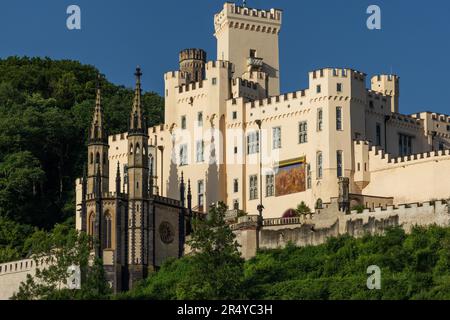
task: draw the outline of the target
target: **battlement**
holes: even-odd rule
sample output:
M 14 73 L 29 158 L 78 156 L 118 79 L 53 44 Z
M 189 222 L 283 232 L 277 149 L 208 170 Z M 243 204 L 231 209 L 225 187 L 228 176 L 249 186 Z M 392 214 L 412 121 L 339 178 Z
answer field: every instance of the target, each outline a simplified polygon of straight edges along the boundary
M 31 271 L 35 269 L 36 268 L 36 264 L 34 260 L 32 259 L 23 259 L 25 260 L 21 260 L 5 263 L 0 264 L 0 276 L 8 274 L 27 271 Z
M 115 192 L 105 192 L 103 193 L 102 194 L 102 199 L 115 199 L 117 195 L 117 193 Z M 96 199 L 95 194 L 87 194 L 86 196 L 86 200 L 92 200 Z M 127 195 L 123 193 L 119 193 L 118 197 L 121 198 L 125 198 Z
M 383 207 L 379 207 L 371 208 L 364 209 L 362 213 L 358 213 L 358 211 L 354 210 L 351 211 L 351 215 L 355 215 L 359 217 L 362 215 L 372 213 L 388 213 L 391 215 L 396 215 L 397 212 L 407 213 L 407 209 L 412 209 L 415 211 L 422 209 L 429 211 L 430 207 L 431 208 L 438 210 L 449 205 L 450 200 L 446 200 L 442 199 L 442 200 L 431 201 L 427 201 L 418 203 L 401 204 L 396 206 L 392 205 L 388 205 Z
M 268 22 L 272 23 L 281 24 L 282 16 L 282 10 L 273 8 L 269 10 L 265 10 L 246 7 L 237 5 L 234 3 L 227 2 L 225 3 L 222 11 L 214 16 L 214 20 L 216 25 L 220 26 L 223 22 L 229 18 L 237 19 L 242 18 L 246 20 L 252 20 L 256 22 Z
M 197 60 L 201 61 L 206 62 L 207 55 L 205 51 L 203 49 L 193 48 L 189 48 L 191 49 L 186 49 L 182 50 L 179 54 L 179 61 L 180 63 L 186 60 Z
M 310 72 L 309 73 L 310 79 L 316 79 L 328 77 L 333 77 L 348 78 L 357 80 L 361 81 L 365 81 L 366 77 L 366 74 L 362 72 L 348 68 L 333 68 L 327 67 L 329 68 L 323 68 L 314 70 Z
M 126 132 L 124 133 L 123 133 L 112 135 L 111 134 L 108 138 L 108 142 L 110 145 L 114 142 L 125 140 L 127 139 L 128 133 Z
M 450 149 L 444 150 L 427 152 L 414 154 L 406 156 L 397 157 L 393 157 L 378 146 L 372 145 L 369 141 L 365 141 L 355 140 L 354 142 L 355 146 L 363 145 L 367 150 L 369 154 L 370 171 L 374 171 L 386 169 L 395 166 L 399 166 L 412 165 L 426 161 L 431 161 L 450 160 Z
M 169 71 L 164 74 L 164 78 L 165 80 L 176 79 L 186 79 L 186 72 L 178 71 Z
M 398 83 L 400 78 L 399 76 L 392 74 L 379 74 L 381 75 L 376 75 L 371 78 L 371 83 L 387 81 L 390 82 L 396 82 Z

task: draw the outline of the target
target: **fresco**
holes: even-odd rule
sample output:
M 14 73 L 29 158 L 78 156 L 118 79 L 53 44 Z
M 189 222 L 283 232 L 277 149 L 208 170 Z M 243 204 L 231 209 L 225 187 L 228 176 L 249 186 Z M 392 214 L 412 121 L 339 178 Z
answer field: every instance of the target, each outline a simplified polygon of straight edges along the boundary
M 305 163 L 306 162 L 296 162 L 298 163 L 291 164 L 284 166 L 280 166 L 275 177 L 275 194 L 277 197 L 295 193 L 304 192 L 306 189 Z

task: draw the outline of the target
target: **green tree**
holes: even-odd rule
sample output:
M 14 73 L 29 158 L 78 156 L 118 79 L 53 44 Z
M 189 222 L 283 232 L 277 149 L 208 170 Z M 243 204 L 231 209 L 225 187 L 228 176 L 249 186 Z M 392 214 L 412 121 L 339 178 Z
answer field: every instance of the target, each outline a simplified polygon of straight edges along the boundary
M 51 233 L 47 233 L 43 231 L 37 231 L 28 239 L 27 244 L 31 249 L 33 255 L 33 259 L 38 267 L 34 277 L 28 275 L 26 281 L 21 283 L 19 291 L 13 298 L 17 300 L 54 299 L 64 299 L 105 298 L 110 294 L 110 290 L 108 286 L 101 261 L 96 259 L 91 267 L 89 263 L 90 251 L 90 239 L 85 233 L 81 233 L 65 225 L 57 225 Z M 73 290 L 65 289 L 68 279 L 71 275 L 68 269 L 71 266 L 79 266 L 84 277 L 81 283 L 81 290 Z
M 302 215 L 309 214 L 311 213 L 311 209 L 306 205 L 304 201 L 303 201 L 297 206 L 296 210 L 295 210 L 298 215 Z

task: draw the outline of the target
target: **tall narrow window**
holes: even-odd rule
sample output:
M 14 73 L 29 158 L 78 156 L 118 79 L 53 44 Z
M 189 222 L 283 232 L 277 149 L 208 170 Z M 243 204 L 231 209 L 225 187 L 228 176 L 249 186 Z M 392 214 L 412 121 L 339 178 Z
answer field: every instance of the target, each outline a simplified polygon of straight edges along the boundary
M 266 197 L 270 197 L 274 196 L 274 176 L 273 174 L 269 174 L 267 175 L 266 176 Z
M 238 179 L 234 179 L 233 182 L 233 191 L 234 193 L 238 193 L 239 191 L 239 181 Z
M 277 127 L 273 128 L 273 141 L 272 145 L 273 149 L 280 149 L 281 147 L 281 127 Z
M 316 90 L 316 91 L 318 94 L 321 93 L 321 85 L 317 85 Z
M 413 137 L 411 136 L 400 134 L 399 135 L 399 155 L 402 156 L 406 156 L 412 154 L 412 141 Z
M 181 119 L 181 129 L 184 130 L 186 129 L 186 116 L 182 116 Z
M 322 152 L 317 152 L 317 179 L 322 179 L 323 175 L 323 157 Z
M 198 163 L 203 162 L 204 162 L 204 141 L 202 140 L 198 140 L 196 144 L 196 160 Z
M 381 126 L 378 122 L 376 125 L 376 144 L 377 146 L 381 146 Z
M 340 131 L 341 130 L 343 129 L 342 122 L 342 107 L 336 107 L 336 130 Z
M 249 178 L 250 181 L 249 186 L 250 189 L 249 190 L 250 200 L 253 200 L 258 199 L 258 179 L 257 175 L 251 175 Z
M 240 205 L 239 204 L 239 199 L 234 199 L 233 202 L 233 209 L 235 210 L 239 210 Z
M 308 133 L 307 122 L 305 121 L 299 123 L 299 142 L 300 144 L 307 143 L 308 141 Z
M 322 131 L 323 127 L 323 112 L 322 108 L 319 108 L 317 111 L 317 131 Z
M 204 205 L 204 182 L 203 180 L 199 180 L 197 184 L 198 190 L 198 207 L 202 209 L 203 209 Z
M 110 214 L 106 214 L 105 217 L 105 248 L 110 249 L 112 248 L 112 219 Z
M 198 126 L 201 127 L 203 126 L 203 114 L 202 112 L 198 112 L 197 118 Z
M 256 58 L 256 50 L 254 49 L 250 49 L 250 58 Z
M 343 175 L 343 151 L 338 150 L 336 154 L 337 162 L 337 177 L 342 177 Z
M 180 166 L 187 165 L 187 144 L 182 144 L 184 145 L 180 145 L 179 158 L 180 156 Z
M 342 92 L 342 87 L 343 89 L 342 83 L 337 83 L 337 91 L 338 93 Z
M 254 154 L 259 152 L 259 132 L 257 131 L 253 131 L 255 132 L 252 132 L 247 135 L 247 154 Z

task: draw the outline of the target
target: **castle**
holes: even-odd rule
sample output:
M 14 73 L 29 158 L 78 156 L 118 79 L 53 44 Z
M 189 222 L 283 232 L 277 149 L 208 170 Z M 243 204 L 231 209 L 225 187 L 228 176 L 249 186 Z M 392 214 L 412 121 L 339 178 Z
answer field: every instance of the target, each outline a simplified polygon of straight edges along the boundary
M 271 248 L 281 246 L 290 241 L 301 245 L 322 243 L 327 237 L 347 233 L 357 236 L 367 231 L 377 232 L 388 226 L 402 225 L 408 228 L 416 224 L 450 225 L 449 204 L 444 200 L 450 198 L 448 178 L 450 174 L 450 116 L 428 112 L 406 115 L 399 113 L 400 81 L 399 76 L 382 74 L 371 77 L 370 88 L 366 88 L 367 74 L 347 68 L 324 68 L 309 72 L 309 87 L 295 92 L 280 94 L 279 50 L 278 39 L 282 23 L 282 11 L 277 9 L 259 10 L 225 2 L 222 11 L 214 16 L 215 36 L 217 40 L 217 60 L 207 61 L 207 53 L 200 49 L 186 49 L 179 54 L 180 69 L 165 73 L 165 123 L 147 129 L 141 105 L 140 70 L 136 71 L 136 90 L 127 133 L 108 136 L 104 133 L 100 88 L 89 137 L 87 175 L 76 181 L 76 202 L 80 209 L 76 215 L 76 227 L 101 240 L 94 253 L 102 258 L 110 281 L 116 291 L 125 290 L 159 266 L 169 257 L 180 257 L 184 252 L 184 242 L 190 228 L 189 221 L 195 213 L 206 213 L 209 205 L 222 201 L 230 208 L 229 217 L 245 257 L 253 256 L 257 248 Z M 308 216 L 289 218 L 290 214 L 302 201 L 314 211 Z M 351 211 L 358 206 L 364 212 Z M 238 212 L 247 214 L 238 218 Z

